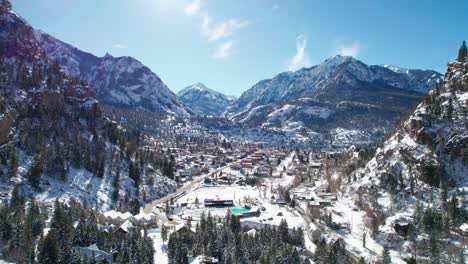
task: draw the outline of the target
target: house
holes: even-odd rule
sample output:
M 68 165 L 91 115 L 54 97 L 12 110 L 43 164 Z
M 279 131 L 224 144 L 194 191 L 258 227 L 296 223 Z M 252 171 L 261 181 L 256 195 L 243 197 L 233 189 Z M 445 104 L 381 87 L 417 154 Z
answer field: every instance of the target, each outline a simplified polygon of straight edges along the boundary
M 253 168 L 253 164 L 250 162 L 242 161 L 242 167 L 245 168 Z
M 111 224 L 112 225 L 107 226 L 103 226 L 99 225 L 99 230 L 100 232 L 108 234 L 114 230 L 115 226 Z
M 315 243 L 319 242 L 322 236 L 322 232 L 314 223 L 310 223 L 309 226 L 309 233 L 311 237 L 311 240 Z
M 284 197 L 280 197 L 277 201 L 277 204 L 281 207 L 285 206 L 286 205 L 286 201 Z
M 119 232 L 128 233 L 135 230 L 135 228 L 132 223 L 128 220 L 127 220 L 116 230 Z
M 196 176 L 201 174 L 201 170 L 199 166 L 195 166 L 190 169 L 191 175 L 192 176 Z
M 459 232 L 463 237 L 463 239 L 464 243 L 468 243 L 468 224 L 466 223 L 463 224 L 458 228 Z
M 88 247 L 81 247 L 80 246 L 79 251 L 82 256 L 85 256 L 93 258 L 97 261 L 105 260 L 109 263 L 114 263 L 114 258 L 112 253 L 108 253 L 104 251 L 99 249 L 96 244 L 94 244 Z
M 258 167 L 256 170 L 256 174 L 257 172 L 258 176 L 263 177 L 269 177 L 271 175 L 271 171 L 270 168 L 266 167 Z
M 230 166 L 231 169 L 236 170 L 240 170 L 242 167 L 242 165 L 238 163 L 232 163 Z

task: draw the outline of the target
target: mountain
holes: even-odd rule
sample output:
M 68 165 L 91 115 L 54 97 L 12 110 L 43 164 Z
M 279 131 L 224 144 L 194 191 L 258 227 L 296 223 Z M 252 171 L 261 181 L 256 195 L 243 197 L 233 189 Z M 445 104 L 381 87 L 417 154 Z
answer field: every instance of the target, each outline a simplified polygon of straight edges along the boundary
M 251 88 L 243 93 L 239 99 L 229 106 L 223 115 L 232 120 L 250 126 L 257 126 L 275 128 L 294 131 L 300 131 L 309 135 L 320 133 L 334 133 L 337 138 L 340 130 L 351 131 L 357 136 L 363 131 L 367 133 L 389 127 L 404 111 L 408 111 L 412 105 L 416 105 L 422 97 L 435 83 L 440 74 L 434 71 L 412 70 L 403 70 L 396 67 L 369 65 L 351 57 L 337 55 L 325 61 L 321 64 L 294 72 L 284 72 L 271 79 L 260 81 Z
M 183 89 L 177 93 L 177 95 L 183 103 L 196 113 L 202 115 L 211 115 L 218 116 L 222 114 L 228 105 L 233 102 L 233 98 L 211 89 L 207 87 L 201 83 L 196 83 L 198 84 L 191 85 Z
M 378 148 L 373 158 L 362 168 L 355 170 L 344 190 L 344 199 L 349 198 L 367 213 L 367 218 L 373 220 L 372 237 L 407 259 L 425 256 L 433 263 L 455 263 L 463 254 L 463 245 L 456 241 L 462 241 L 462 225 L 468 221 L 468 213 L 465 200 L 468 183 L 468 157 L 467 153 L 468 139 L 468 59 L 466 46 L 463 44 L 457 59 L 448 65 L 447 73 L 437 81 L 436 86 L 424 98 L 412 114 L 399 125 L 395 133 Z
M 131 57 L 114 57 L 108 54 L 103 57 L 98 57 L 90 53 L 84 52 L 73 46 L 63 42 L 46 33 L 36 29 L 34 33 L 41 47 L 51 59 L 58 61 L 66 73 L 72 76 L 78 77 L 88 82 L 96 92 L 98 100 L 103 103 L 116 106 L 129 107 L 139 106 L 151 111 L 156 112 L 168 113 L 186 116 L 190 114 L 174 93 L 169 89 L 157 75 L 139 61 Z
M 139 131 L 123 126 L 103 115 L 101 106 L 96 99 L 96 93 L 87 82 L 70 75 L 43 50 L 33 28 L 7 5 L 8 1 L 2 0 L 0 4 L 0 180 L 0 198 L 6 198 L 14 190 L 43 202 L 52 202 L 56 199 L 66 202 L 74 200 L 89 204 L 95 204 L 104 210 L 111 208 L 119 208 L 123 210 L 138 211 L 140 201 L 155 199 L 175 190 L 176 183 L 168 177 L 172 168 L 169 164 L 168 158 L 158 147 L 142 153 L 144 137 Z

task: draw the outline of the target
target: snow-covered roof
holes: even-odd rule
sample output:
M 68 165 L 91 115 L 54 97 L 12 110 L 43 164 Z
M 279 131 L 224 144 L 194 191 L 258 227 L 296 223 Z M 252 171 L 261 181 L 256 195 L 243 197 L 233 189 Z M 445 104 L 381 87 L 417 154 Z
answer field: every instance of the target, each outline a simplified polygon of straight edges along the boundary
M 119 218 L 123 220 L 126 220 L 134 216 L 129 212 L 122 213 L 114 210 L 110 210 L 112 211 L 105 212 L 104 215 L 105 217 L 113 219 L 117 219 Z
M 459 228 L 460 230 L 464 232 L 468 232 L 468 224 L 466 223 L 462 224 Z
M 133 227 L 132 223 L 128 220 L 126 220 L 119 228 L 123 231 L 127 233 L 130 231 L 128 229 Z

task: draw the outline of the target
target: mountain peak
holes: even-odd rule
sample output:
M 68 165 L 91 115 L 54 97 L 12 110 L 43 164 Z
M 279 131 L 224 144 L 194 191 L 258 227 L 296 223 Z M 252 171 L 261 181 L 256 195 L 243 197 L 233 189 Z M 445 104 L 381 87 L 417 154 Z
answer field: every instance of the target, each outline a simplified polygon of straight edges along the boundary
M 112 55 L 107 52 L 106 53 L 103 57 L 103 59 L 109 59 L 114 58 Z
M 233 100 L 229 97 L 220 92 L 211 89 L 199 81 L 198 83 L 188 86 L 177 93 L 178 96 L 182 102 L 195 112 L 202 115 L 220 115 Z
M 347 56 L 341 55 L 337 54 L 339 55 L 335 55 L 325 60 L 324 63 L 330 64 L 329 63 L 337 64 L 341 64 L 347 62 L 351 62 L 358 61 L 357 59 L 351 56 Z

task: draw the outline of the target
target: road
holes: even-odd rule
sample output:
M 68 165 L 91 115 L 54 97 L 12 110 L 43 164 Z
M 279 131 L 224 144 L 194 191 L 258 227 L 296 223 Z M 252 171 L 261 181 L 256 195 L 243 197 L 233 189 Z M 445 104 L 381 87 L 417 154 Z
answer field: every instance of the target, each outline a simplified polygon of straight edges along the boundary
M 205 178 L 219 172 L 224 169 L 226 169 L 229 165 L 222 167 L 213 171 L 209 173 L 198 177 L 188 184 L 185 185 L 176 190 L 174 193 L 169 194 L 166 196 L 157 200 L 155 200 L 149 203 L 144 207 L 143 211 L 147 214 L 151 213 L 153 209 L 157 206 L 161 204 L 164 204 L 171 199 L 194 187 L 198 184 L 204 181 Z

